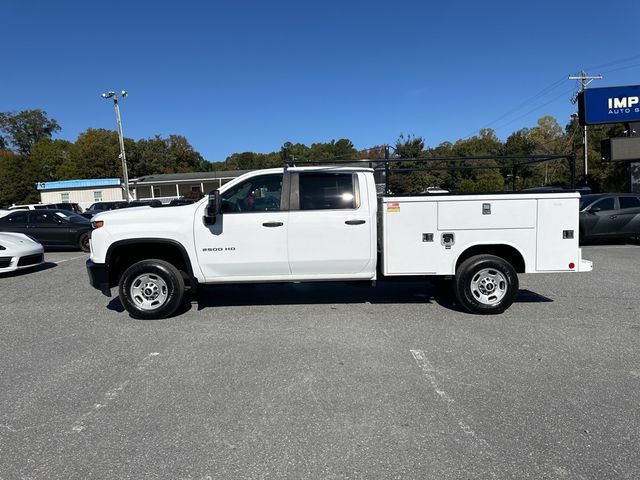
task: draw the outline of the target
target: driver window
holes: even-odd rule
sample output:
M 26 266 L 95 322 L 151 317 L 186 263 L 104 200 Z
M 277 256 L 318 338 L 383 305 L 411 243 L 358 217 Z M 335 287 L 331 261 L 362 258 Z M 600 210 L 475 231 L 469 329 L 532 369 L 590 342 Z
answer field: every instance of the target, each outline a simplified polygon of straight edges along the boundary
M 614 210 L 614 198 L 610 197 L 599 201 L 595 203 L 592 207 L 593 208 L 598 208 L 602 211 Z
M 233 187 L 221 196 L 221 209 L 222 213 L 241 213 L 271 211 L 279 211 L 282 189 L 282 174 L 276 174 L 272 175 L 265 175 L 251 178 Z

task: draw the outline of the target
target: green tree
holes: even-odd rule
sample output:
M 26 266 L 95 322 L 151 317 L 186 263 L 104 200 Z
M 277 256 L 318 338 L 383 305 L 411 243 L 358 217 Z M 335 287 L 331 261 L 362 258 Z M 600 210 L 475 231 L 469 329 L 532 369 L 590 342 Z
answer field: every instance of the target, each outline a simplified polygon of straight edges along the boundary
M 0 154 L 0 172 L 2 176 L 0 178 L 0 206 L 7 206 L 14 203 L 18 204 L 23 203 L 35 203 L 39 201 L 39 195 L 35 187 L 39 175 L 38 166 L 27 157 L 20 156 L 8 151 L 2 151 Z
M 534 146 L 534 153 L 543 155 L 547 154 L 554 155 L 569 154 L 571 148 L 569 143 L 569 139 L 554 117 L 549 115 L 539 118 L 535 127 L 530 130 L 528 137 Z M 570 184 L 570 178 L 569 167 L 566 160 L 554 160 L 544 162 L 531 167 L 531 177 L 540 180 L 539 185 Z
M 197 150 L 196 152 L 184 136 L 178 135 L 171 135 L 165 140 L 171 161 L 170 172 L 165 173 L 183 173 L 207 170 L 207 163 Z
M 395 152 L 398 157 L 403 158 L 418 158 L 422 156 L 425 147 L 424 138 L 410 134 L 405 137 L 405 135 L 401 133 L 395 143 Z
M 48 118 L 45 111 L 38 109 L 21 111 L 17 113 L 9 112 L 0 112 L 0 131 L 4 132 L 8 141 L 2 140 L 2 144 L 9 143 L 18 154 L 23 155 L 29 155 L 32 147 L 39 141 L 43 139 L 51 138 L 52 134 L 60 130 L 60 127 L 56 120 Z
M 67 177 L 64 173 L 63 165 L 69 162 L 71 151 L 74 145 L 70 142 L 65 140 L 60 140 L 42 139 L 32 147 L 30 159 L 36 166 L 39 173 L 37 181 L 41 182 L 67 179 L 73 177 Z
M 122 178 L 122 172 L 118 134 L 114 131 L 103 129 L 89 129 L 79 135 L 71 151 L 69 161 L 61 166 L 61 171 L 72 178 Z M 134 141 L 130 139 L 125 139 L 125 146 L 128 162 L 135 166 L 137 160 Z
M 534 152 L 536 147 L 534 142 L 530 137 L 530 129 L 525 128 L 512 133 L 505 141 L 504 150 L 505 155 L 532 155 Z

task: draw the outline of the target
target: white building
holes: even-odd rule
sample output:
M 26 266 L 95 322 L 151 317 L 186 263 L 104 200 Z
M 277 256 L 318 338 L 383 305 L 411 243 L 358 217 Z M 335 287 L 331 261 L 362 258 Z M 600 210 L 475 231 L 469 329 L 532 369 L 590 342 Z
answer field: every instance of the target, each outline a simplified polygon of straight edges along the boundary
M 78 203 L 84 210 L 95 202 L 124 200 L 124 191 L 120 179 L 116 178 L 108 178 L 106 179 L 85 179 L 69 180 L 49 182 L 40 182 L 36 184 L 37 189 L 40 193 L 41 203 L 47 204 L 56 203 Z
M 249 171 L 245 170 L 239 171 L 230 171 L 201 172 L 166 174 L 148 175 L 130 180 L 130 187 L 135 193 L 135 198 L 139 200 L 158 199 L 165 203 L 173 199 L 182 197 L 189 192 L 198 192 L 204 194 L 216 189 L 233 179 Z
M 149 175 L 129 180 L 129 185 L 132 199 L 141 200 L 158 199 L 166 204 L 173 199 L 182 197 L 189 192 L 198 192 L 205 194 L 216 189 L 247 171 L 223 171 Z M 104 201 L 121 201 L 125 199 L 123 182 L 118 178 L 108 178 L 106 179 L 80 179 L 37 183 L 36 187 L 40 193 L 41 203 L 45 204 L 58 203 L 78 203 L 84 210 L 94 203 Z

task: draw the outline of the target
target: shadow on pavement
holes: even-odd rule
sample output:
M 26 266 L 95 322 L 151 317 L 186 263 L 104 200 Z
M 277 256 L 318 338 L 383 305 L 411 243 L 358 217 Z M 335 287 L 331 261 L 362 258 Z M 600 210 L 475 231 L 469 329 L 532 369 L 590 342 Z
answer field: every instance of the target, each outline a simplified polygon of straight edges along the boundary
M 468 313 L 456 303 L 452 290 L 435 282 L 408 279 L 410 280 L 379 280 L 374 288 L 369 282 L 337 282 L 246 284 L 207 286 L 200 285 L 195 299 L 188 292 L 186 298 L 197 301 L 197 311 L 213 307 L 288 305 L 323 304 L 425 304 L 436 303 L 445 308 L 459 312 Z M 529 290 L 520 290 L 515 303 L 539 303 L 554 302 L 549 298 L 538 294 Z M 117 295 L 107 304 L 107 309 L 121 313 L 125 310 Z M 180 316 L 190 310 L 193 305 L 186 299 L 172 317 Z
M 27 275 L 47 270 L 54 268 L 58 266 L 56 263 L 46 261 L 41 264 L 36 266 L 15 271 L 11 272 L 4 273 L 0 273 L 0 278 L 8 278 Z
M 369 282 L 360 282 L 342 283 L 338 282 L 316 283 L 297 283 L 242 285 L 200 286 L 197 298 L 199 310 L 208 307 L 225 306 L 286 305 L 360 303 L 383 304 L 405 303 L 421 304 L 436 303 L 446 308 L 458 311 L 465 311 L 458 306 L 451 289 L 446 286 L 422 280 L 379 280 L 374 288 Z M 528 290 L 520 290 L 515 302 L 520 303 L 539 303 L 552 302 L 553 300 Z

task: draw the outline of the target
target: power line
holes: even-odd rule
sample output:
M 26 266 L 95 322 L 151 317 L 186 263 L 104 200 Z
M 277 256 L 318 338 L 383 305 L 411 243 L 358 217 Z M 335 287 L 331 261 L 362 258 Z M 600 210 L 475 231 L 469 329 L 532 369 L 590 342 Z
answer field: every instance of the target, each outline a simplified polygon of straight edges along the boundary
M 595 70 L 614 65 L 616 65 L 640 58 L 640 54 L 637 54 L 632 56 L 617 60 L 594 66 L 586 67 L 586 70 Z
M 544 88 L 517 106 L 513 108 L 480 128 L 486 128 L 494 124 L 507 117 L 530 104 L 541 97 L 543 97 L 561 85 L 565 81 L 564 77 L 563 77 Z M 476 133 L 475 131 L 462 138 L 466 139 L 474 135 Z
M 573 88 L 567 91 L 564 91 L 559 95 L 544 103 L 513 119 L 508 122 L 494 128 L 497 131 L 513 123 L 546 106 L 569 94 L 569 93 L 573 92 Z
M 603 72 L 604 73 L 609 73 L 636 67 L 640 66 L 640 63 L 636 64 L 626 66 L 622 67 L 621 67 Z

